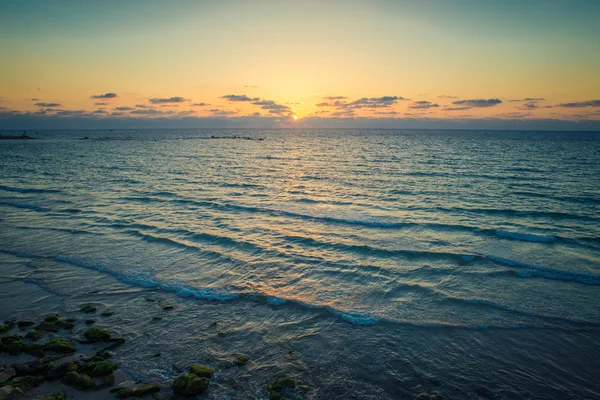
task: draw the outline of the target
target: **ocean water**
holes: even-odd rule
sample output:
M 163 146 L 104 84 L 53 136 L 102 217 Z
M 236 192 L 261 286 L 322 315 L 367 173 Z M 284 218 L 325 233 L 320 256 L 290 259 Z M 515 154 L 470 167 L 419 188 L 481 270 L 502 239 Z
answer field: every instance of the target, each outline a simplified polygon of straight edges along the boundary
M 143 380 L 166 383 L 188 364 L 199 360 L 218 369 L 208 398 L 268 398 L 265 385 L 281 374 L 292 375 L 312 389 L 289 393 L 290 398 L 408 399 L 432 389 L 451 399 L 478 398 L 477 389 L 486 386 L 498 399 L 600 398 L 600 178 L 600 133 L 574 132 L 420 131 L 378 130 L 134 130 L 128 131 L 39 131 L 40 141 L 0 141 L 0 318 L 30 316 L 55 310 L 74 316 L 82 303 L 92 302 L 116 313 L 100 322 L 130 339 L 116 356 L 124 369 Z M 247 368 L 230 367 L 227 362 L 241 353 L 253 360 Z M 166 314 L 158 305 L 167 303 L 177 306 Z M 209 139 L 236 136 L 265 140 Z M 152 322 L 153 314 L 165 317 Z

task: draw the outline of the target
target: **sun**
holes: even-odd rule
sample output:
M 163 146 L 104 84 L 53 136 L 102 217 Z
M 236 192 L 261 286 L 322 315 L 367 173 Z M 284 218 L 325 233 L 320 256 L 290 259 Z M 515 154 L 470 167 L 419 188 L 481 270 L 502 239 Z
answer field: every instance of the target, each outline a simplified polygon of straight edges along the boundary
M 298 120 L 298 116 L 296 115 L 294 115 L 293 118 L 294 120 Z

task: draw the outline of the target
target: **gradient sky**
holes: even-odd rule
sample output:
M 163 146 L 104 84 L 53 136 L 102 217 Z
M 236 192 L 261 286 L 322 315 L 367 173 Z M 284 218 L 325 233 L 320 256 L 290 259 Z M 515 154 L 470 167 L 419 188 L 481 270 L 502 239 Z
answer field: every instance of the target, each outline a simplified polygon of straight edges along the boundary
M 0 5 L 0 126 L 14 126 L 15 117 L 20 121 L 67 118 L 107 119 L 132 118 L 207 118 L 257 120 L 274 119 L 282 126 L 309 126 L 317 119 L 372 119 L 375 128 L 379 120 L 394 120 L 400 128 L 404 119 L 480 120 L 484 119 L 600 121 L 600 1 L 533 0 L 475 1 L 328 0 L 266 1 L 237 0 L 221 1 L 49 1 L 3 0 Z

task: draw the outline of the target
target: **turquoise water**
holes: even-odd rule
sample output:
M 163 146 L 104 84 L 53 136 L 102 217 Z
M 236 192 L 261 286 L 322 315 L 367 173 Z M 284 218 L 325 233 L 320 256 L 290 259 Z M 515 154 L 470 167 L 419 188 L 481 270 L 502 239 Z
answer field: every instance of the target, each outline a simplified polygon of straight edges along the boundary
M 208 319 L 227 315 L 232 335 L 210 335 L 202 339 L 227 351 L 264 356 L 253 375 L 234 389 L 224 384 L 212 392 L 215 399 L 238 395 L 261 398 L 262 383 L 275 373 L 264 366 L 277 365 L 319 388 L 309 398 L 409 398 L 424 390 L 438 390 L 450 398 L 478 398 L 474 389 L 485 385 L 504 398 L 591 398 L 600 396 L 599 384 L 593 378 L 600 370 L 600 134 L 555 132 L 272 130 L 153 131 L 83 131 L 39 132 L 37 141 L 0 141 L 0 265 L 5 298 L 1 318 L 48 308 L 72 313 L 87 296 L 130 317 L 107 322 L 135 338 L 130 353 L 120 355 L 123 365 L 148 380 L 170 379 L 174 363 L 205 357 L 217 364 L 221 356 L 209 346 L 190 354 L 190 344 Z M 149 293 L 179 305 L 170 323 L 142 327 L 133 317 L 147 311 L 148 304 L 134 300 Z M 179 339 L 157 344 L 168 355 L 154 360 L 137 354 L 153 342 L 154 336 Z M 264 140 L 208 139 L 234 135 Z M 139 335 L 140 329 L 151 332 L 153 340 Z

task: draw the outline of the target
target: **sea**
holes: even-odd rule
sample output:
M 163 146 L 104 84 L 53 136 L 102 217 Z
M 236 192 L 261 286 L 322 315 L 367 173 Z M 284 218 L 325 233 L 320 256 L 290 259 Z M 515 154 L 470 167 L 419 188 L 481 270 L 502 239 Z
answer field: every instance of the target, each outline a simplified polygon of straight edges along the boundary
M 38 140 L 0 140 L 0 319 L 32 319 L 54 311 L 82 320 L 91 317 L 78 311 L 84 303 L 98 306 L 97 323 L 128 340 L 113 356 L 121 368 L 139 380 L 167 385 L 193 362 L 216 369 L 206 399 L 268 399 L 267 385 L 282 376 L 294 377 L 298 388 L 284 393 L 289 399 L 413 399 L 421 393 L 437 392 L 445 399 L 599 399 L 600 391 L 600 132 L 423 130 L 226 130 L 170 130 L 96 130 L 27 132 Z M 245 367 L 230 364 L 242 354 L 251 360 Z M 111 317 L 99 316 L 100 311 L 114 311 Z M 87 326 L 78 323 L 76 335 Z

